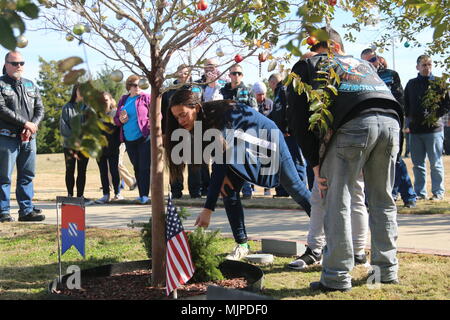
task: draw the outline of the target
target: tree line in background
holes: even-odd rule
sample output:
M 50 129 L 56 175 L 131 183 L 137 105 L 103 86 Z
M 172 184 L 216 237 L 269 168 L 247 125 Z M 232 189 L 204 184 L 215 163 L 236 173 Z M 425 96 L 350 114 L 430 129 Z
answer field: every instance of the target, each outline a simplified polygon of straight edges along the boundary
M 45 109 L 45 116 L 40 125 L 37 138 L 37 154 L 52 153 L 60 153 L 63 151 L 59 126 L 59 122 L 63 105 L 69 101 L 71 96 L 73 86 L 64 84 L 63 80 L 64 74 L 57 69 L 58 61 L 53 60 L 47 61 L 41 57 L 39 59 L 40 66 L 39 75 L 37 82 Z M 118 101 L 121 96 L 125 91 L 125 85 L 121 82 L 115 82 L 111 80 L 110 76 L 112 69 L 106 64 L 97 74 L 94 78 L 93 83 L 96 89 L 100 91 L 108 91 Z

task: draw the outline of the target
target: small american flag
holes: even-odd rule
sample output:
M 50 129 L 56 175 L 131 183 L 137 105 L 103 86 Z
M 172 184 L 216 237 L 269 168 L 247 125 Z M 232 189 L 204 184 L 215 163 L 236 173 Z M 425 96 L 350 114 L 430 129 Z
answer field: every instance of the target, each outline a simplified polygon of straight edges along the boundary
M 186 283 L 194 275 L 194 266 L 192 261 L 187 237 L 183 228 L 182 224 L 175 207 L 172 202 L 171 195 L 169 194 L 167 209 L 166 224 L 166 239 L 167 243 L 166 264 L 166 291 L 167 297 L 175 289 Z

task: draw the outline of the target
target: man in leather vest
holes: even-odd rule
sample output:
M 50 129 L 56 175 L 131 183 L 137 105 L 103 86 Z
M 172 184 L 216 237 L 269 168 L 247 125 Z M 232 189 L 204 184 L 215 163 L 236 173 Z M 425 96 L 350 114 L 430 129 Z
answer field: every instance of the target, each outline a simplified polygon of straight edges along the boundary
M 313 79 L 324 77 L 317 72 L 333 69 L 339 76 L 341 82 L 334 84 L 339 92 L 336 96 L 331 93 L 332 99 L 328 109 L 333 116 L 327 135 L 323 136 L 309 129 L 309 119 L 312 113 L 305 94 L 298 95 L 292 84 L 288 87 L 288 96 L 290 128 L 295 128 L 295 133 L 306 158 L 313 167 L 322 194 L 325 211 L 324 224 L 326 243 L 323 255 L 323 271 L 319 282 L 312 282 L 310 286 L 311 290 L 332 291 L 348 291 L 352 287 L 350 272 L 354 266 L 351 221 L 351 196 L 358 178 L 363 170 L 369 205 L 371 240 L 371 262 L 382 283 L 398 283 L 398 261 L 396 255 L 397 228 L 395 203 L 391 193 L 394 179 L 396 157 L 399 150 L 399 131 L 402 125 L 403 113 L 402 109 L 388 88 L 368 62 L 345 55 L 344 48 L 340 35 L 332 28 L 321 28 L 329 34 L 329 42 L 325 41 L 317 43 L 312 50 L 319 53 L 311 58 L 299 61 L 292 69 L 304 82 L 317 88 L 319 81 Z M 327 55 L 329 43 L 332 55 Z
M 44 115 L 44 109 L 38 89 L 30 80 L 22 78 L 25 63 L 21 53 L 12 50 L 5 57 L 5 64 L 3 70 L 4 75 L 0 79 L 0 222 L 9 222 L 14 221 L 10 214 L 10 193 L 12 173 L 15 165 L 17 166 L 17 178 L 16 195 L 19 206 L 19 221 L 41 221 L 45 219 L 44 215 L 40 214 L 41 210 L 34 207 L 32 203 L 33 193 L 33 179 L 35 175 L 36 137 L 38 126 Z

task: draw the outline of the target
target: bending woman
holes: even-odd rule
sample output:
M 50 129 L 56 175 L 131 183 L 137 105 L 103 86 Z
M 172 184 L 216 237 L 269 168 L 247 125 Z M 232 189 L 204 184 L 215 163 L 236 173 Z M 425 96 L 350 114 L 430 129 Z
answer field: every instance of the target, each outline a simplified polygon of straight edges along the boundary
M 202 105 L 198 96 L 188 88 L 177 91 L 172 97 L 166 117 L 167 124 L 166 141 L 166 157 L 171 175 L 173 179 L 183 172 L 185 163 L 177 164 L 179 159 L 175 159 L 179 141 L 172 141 L 172 133 L 177 130 L 177 135 L 184 132 L 177 129 L 184 129 L 188 131 L 190 136 L 198 137 L 198 133 L 194 131 L 194 123 L 196 130 L 201 126 L 201 136 L 209 129 L 214 129 L 220 134 L 214 138 L 215 143 L 219 142 L 219 147 L 214 149 L 211 179 L 206 202 L 203 209 L 197 218 L 195 225 L 201 227 L 208 227 L 219 195 L 222 194 L 225 208 L 234 238 L 237 244 L 233 252 L 226 259 L 240 260 L 248 254 L 249 250 L 244 220 L 244 213 L 240 197 L 240 191 L 245 181 L 264 187 L 271 188 L 281 184 L 298 204 L 309 214 L 311 209 L 310 200 L 310 192 L 304 183 L 300 179 L 297 173 L 290 153 L 281 132 L 273 122 L 249 106 L 230 100 L 223 100 L 208 102 Z M 206 147 L 210 148 L 202 141 L 202 155 Z M 271 162 L 264 161 L 269 153 Z

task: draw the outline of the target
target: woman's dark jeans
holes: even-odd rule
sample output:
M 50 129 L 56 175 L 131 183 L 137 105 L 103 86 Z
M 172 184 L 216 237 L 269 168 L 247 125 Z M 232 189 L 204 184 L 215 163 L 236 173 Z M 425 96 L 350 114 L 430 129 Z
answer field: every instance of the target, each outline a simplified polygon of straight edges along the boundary
M 86 172 L 89 159 L 81 154 L 81 153 L 64 147 L 65 164 L 66 168 L 65 180 L 67 191 L 69 196 L 73 196 L 74 192 L 75 180 L 75 170 L 77 166 L 77 176 L 76 181 L 77 193 L 77 197 L 83 197 L 86 181 Z M 77 155 L 78 159 L 73 156 Z
M 150 168 L 151 162 L 150 139 L 150 135 L 146 138 L 142 138 L 135 141 L 125 141 L 126 148 L 131 162 L 133 166 L 134 170 L 140 197 L 145 196 L 149 197 L 150 185 Z
M 300 180 L 298 173 L 287 146 L 284 140 L 280 143 L 280 164 L 279 168 L 280 172 L 280 183 L 283 187 L 291 196 L 306 212 L 310 216 L 311 206 L 310 202 L 311 194 L 306 185 L 305 181 Z M 248 241 L 245 225 L 244 213 L 240 197 L 240 192 L 244 183 L 244 180 L 234 173 L 230 166 L 227 166 L 227 170 L 226 174 L 233 186 L 234 190 L 227 189 L 228 195 L 223 197 L 224 206 L 235 241 L 240 244 Z
M 114 155 L 103 156 L 97 161 L 99 168 L 102 187 L 103 195 L 110 195 L 109 182 L 108 171 L 110 172 L 115 195 L 120 194 L 120 178 L 118 166 L 119 158 L 119 154 L 112 154 Z

